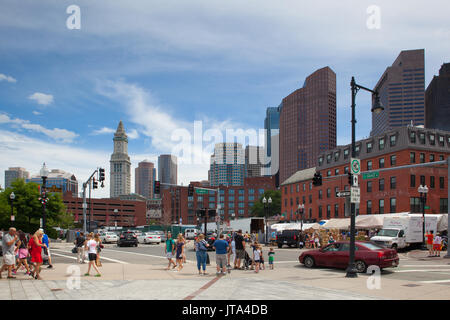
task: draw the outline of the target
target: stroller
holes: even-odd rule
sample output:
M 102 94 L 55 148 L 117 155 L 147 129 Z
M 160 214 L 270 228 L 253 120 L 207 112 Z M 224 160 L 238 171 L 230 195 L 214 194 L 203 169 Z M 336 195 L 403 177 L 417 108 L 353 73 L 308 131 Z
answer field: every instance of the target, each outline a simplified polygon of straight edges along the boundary
M 249 270 L 251 266 L 253 261 L 252 260 L 247 252 L 248 251 L 245 251 L 244 264 L 244 266 L 245 270 Z

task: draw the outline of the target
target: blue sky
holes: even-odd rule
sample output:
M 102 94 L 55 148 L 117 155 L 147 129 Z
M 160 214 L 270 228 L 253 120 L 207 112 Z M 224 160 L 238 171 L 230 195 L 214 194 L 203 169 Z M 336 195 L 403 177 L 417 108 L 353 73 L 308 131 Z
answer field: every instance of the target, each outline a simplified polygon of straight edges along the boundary
M 134 168 L 142 159 L 156 160 L 158 154 L 171 152 L 175 144 L 170 137 L 175 130 L 182 129 L 192 132 L 194 121 L 202 121 L 204 129 L 259 129 L 263 127 L 265 108 L 278 106 L 282 98 L 301 86 L 308 75 L 321 67 L 330 66 L 337 74 L 338 144 L 350 143 L 350 79 L 354 75 L 358 83 L 372 88 L 383 72 L 395 59 L 401 50 L 425 48 L 426 70 L 426 86 L 437 72 L 442 63 L 450 60 L 450 28 L 447 14 L 450 8 L 449 1 L 383 1 L 215 0 L 131 1 L 81 0 L 61 1 L 3 0 L 0 7 L 0 184 L 4 185 L 4 170 L 12 166 L 23 166 L 35 175 L 45 160 L 49 168 L 58 168 L 74 173 L 81 182 L 98 166 L 109 168 L 109 158 L 112 151 L 112 132 L 122 119 L 129 136 L 129 151 Z M 361 91 L 357 98 L 357 138 L 368 136 L 371 128 L 370 95 Z M 179 168 L 179 183 L 207 179 L 209 149 L 195 150 L 204 154 L 205 161 L 197 165 L 181 164 Z M 74 4 L 81 9 L 81 30 L 70 30 L 66 27 L 67 7 Z M 367 7 L 377 5 L 380 9 L 380 29 L 369 29 Z M 107 188 L 95 196 L 109 196 Z

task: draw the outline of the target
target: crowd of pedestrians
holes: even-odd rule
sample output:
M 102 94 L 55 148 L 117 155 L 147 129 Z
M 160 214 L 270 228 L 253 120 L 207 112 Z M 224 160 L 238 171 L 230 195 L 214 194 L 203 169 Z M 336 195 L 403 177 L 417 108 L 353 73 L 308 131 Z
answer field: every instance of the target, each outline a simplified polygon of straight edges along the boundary
M 100 258 L 100 252 L 104 247 L 98 233 L 90 233 L 85 236 L 83 232 L 78 232 L 74 244 L 75 246 L 72 252 L 77 254 L 77 263 L 84 264 L 86 259 L 89 262 L 87 272 L 83 275 L 90 276 L 91 267 L 98 273 L 94 277 L 101 277 L 101 274 L 98 268 L 102 266 Z
M 425 234 L 426 241 L 428 250 L 429 250 L 429 256 L 427 257 L 440 257 L 440 253 L 442 245 L 442 238 L 440 234 L 438 232 L 435 236 L 433 233 L 433 230 L 431 230 Z

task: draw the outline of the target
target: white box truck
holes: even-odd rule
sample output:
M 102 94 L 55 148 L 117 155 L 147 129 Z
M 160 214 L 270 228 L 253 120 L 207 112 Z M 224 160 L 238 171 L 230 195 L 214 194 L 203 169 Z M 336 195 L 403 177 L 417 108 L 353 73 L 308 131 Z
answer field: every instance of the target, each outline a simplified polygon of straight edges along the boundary
M 394 216 L 384 217 L 383 224 L 383 228 L 373 237 L 370 240 L 382 246 L 394 249 L 400 249 L 405 248 L 413 244 L 418 244 L 423 242 L 423 227 L 422 223 L 423 219 L 421 214 L 410 214 L 406 216 Z M 431 230 L 436 233 L 439 215 L 426 215 L 425 218 L 426 233 Z

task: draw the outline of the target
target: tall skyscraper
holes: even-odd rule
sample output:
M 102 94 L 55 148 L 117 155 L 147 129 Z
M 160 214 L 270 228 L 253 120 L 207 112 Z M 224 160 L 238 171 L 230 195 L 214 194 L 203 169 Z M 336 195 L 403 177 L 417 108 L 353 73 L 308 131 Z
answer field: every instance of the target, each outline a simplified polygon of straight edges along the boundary
M 158 158 L 158 178 L 160 183 L 177 184 L 177 157 L 173 155 L 160 155 Z M 166 189 L 170 186 L 165 185 L 161 185 L 161 189 Z
M 135 170 L 135 193 L 136 193 L 145 197 L 148 199 L 153 199 L 153 184 L 155 180 L 154 173 L 155 173 L 154 164 L 146 160 L 144 160 L 138 164 L 138 166 Z
M 263 162 L 265 158 L 265 149 L 260 146 L 246 146 L 245 151 L 245 177 L 259 177 L 263 176 L 264 170 Z
M 217 186 L 222 185 L 227 186 L 239 186 L 243 185 L 245 176 L 245 165 L 244 150 L 241 143 L 219 143 L 215 145 L 214 153 L 211 157 L 209 176 L 210 186 Z
M 63 194 L 70 192 L 73 196 L 77 196 L 78 192 L 78 182 L 74 174 L 65 171 L 60 169 L 52 169 L 48 174 L 46 182 L 46 187 L 47 191 L 52 192 L 59 192 Z M 42 185 L 42 178 L 39 173 L 26 180 L 26 182 L 33 182 Z
M 450 131 L 450 63 L 444 63 L 439 70 L 439 76 L 434 76 L 426 90 L 425 99 L 425 106 L 426 110 L 425 114 L 426 118 L 426 122 L 425 127 L 428 128 L 439 129 L 447 131 Z
M 114 143 L 114 151 L 111 156 L 110 163 L 110 197 L 113 198 L 117 197 L 120 195 L 127 195 L 131 193 L 131 163 L 130 158 L 128 155 L 128 140 L 122 121 L 120 121 L 116 132 L 113 139 Z
M 303 87 L 295 91 L 283 99 L 280 117 L 279 153 L 280 157 L 280 175 L 279 179 L 281 184 L 297 171 L 315 166 L 316 162 L 317 156 L 327 150 L 335 148 L 336 144 L 336 75 L 329 67 L 325 67 L 316 71 L 307 77 Z
M 25 179 L 23 180 L 29 179 L 29 172 L 27 172 L 25 168 L 17 167 L 11 167 L 7 170 L 5 170 L 5 189 L 11 187 L 12 182 L 13 182 L 18 179 Z
M 424 49 L 402 51 L 392 65 L 386 69 L 374 89 L 378 91 L 380 95 L 380 100 L 385 110 L 379 114 L 372 113 L 372 130 L 370 136 L 379 135 L 392 129 L 409 125 L 413 122 L 413 125 L 425 125 L 425 75 L 424 58 L 425 54 Z
M 279 137 L 280 119 L 280 115 L 282 107 L 282 103 L 276 108 L 271 107 L 267 108 L 266 113 L 266 117 L 264 122 L 265 134 L 265 140 L 266 159 L 264 162 L 265 166 L 265 170 L 264 175 L 269 176 L 274 176 L 278 174 L 279 170 Z

